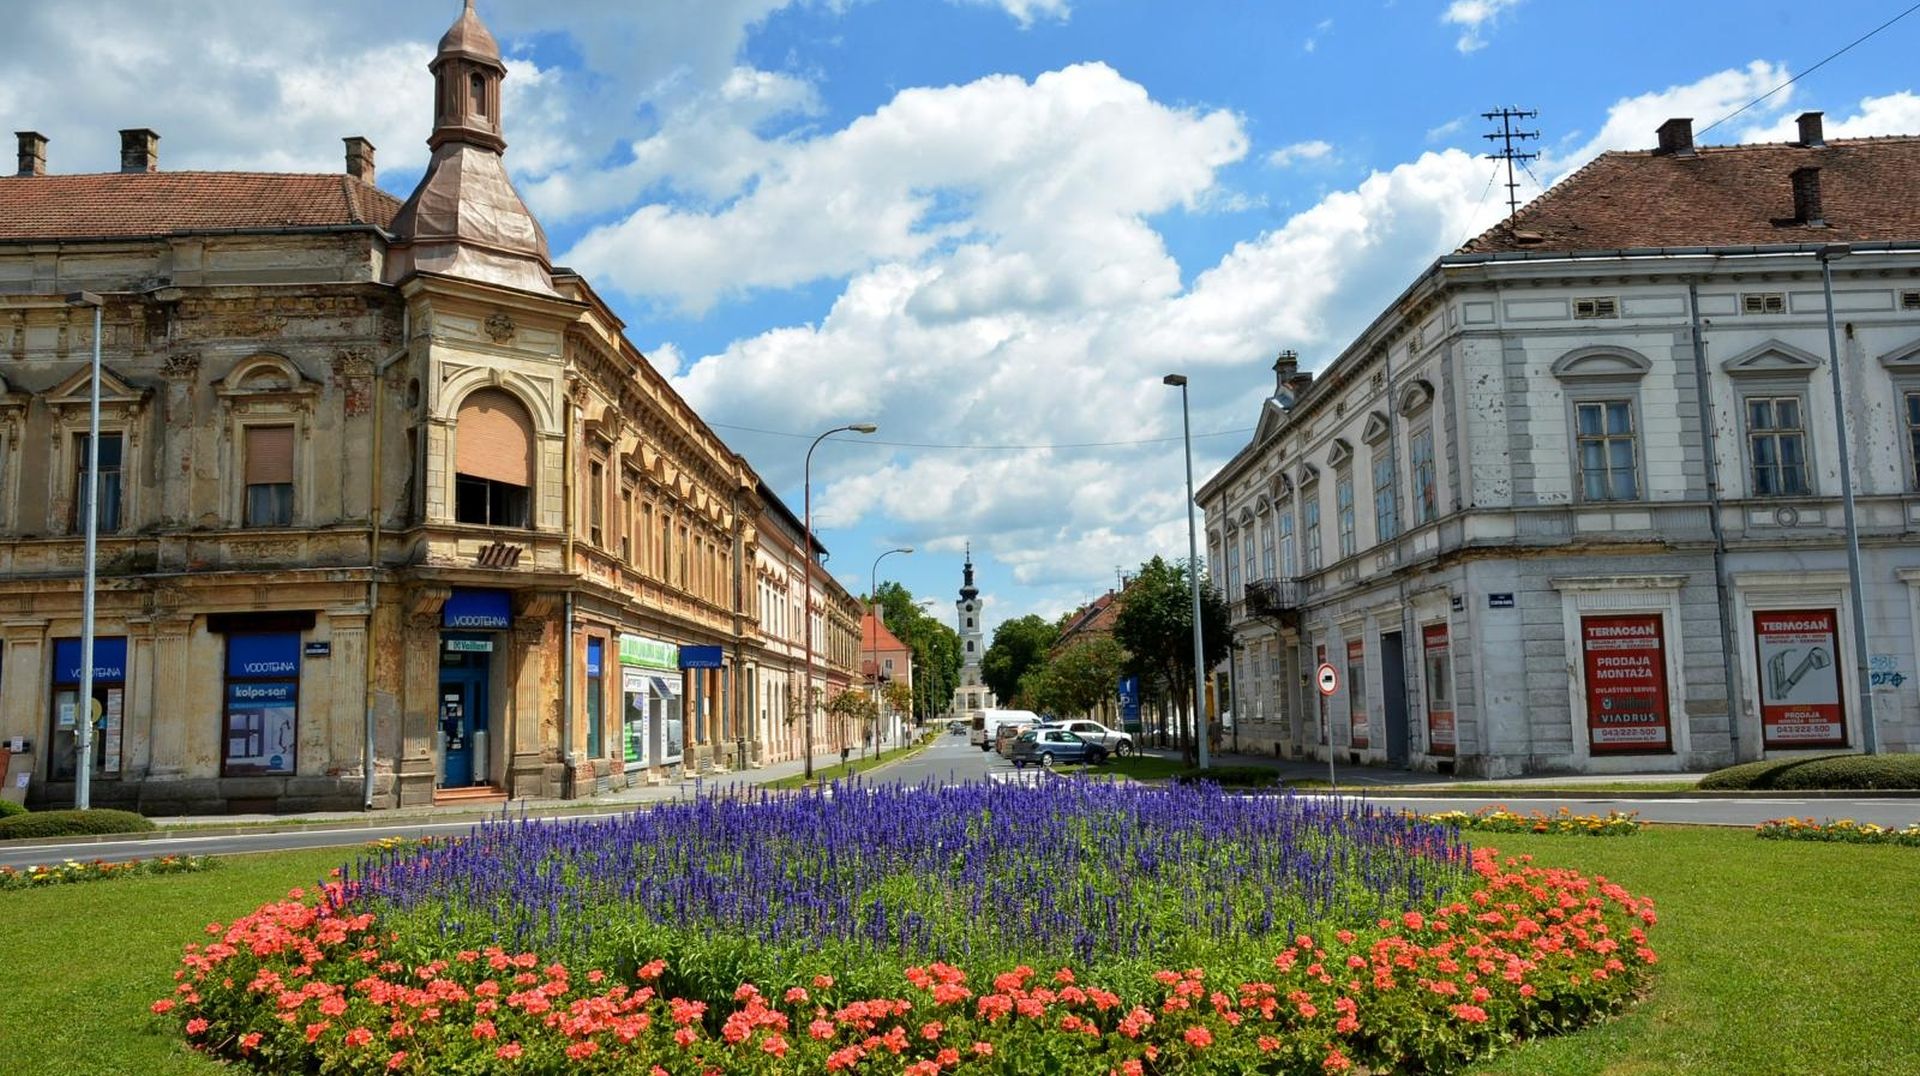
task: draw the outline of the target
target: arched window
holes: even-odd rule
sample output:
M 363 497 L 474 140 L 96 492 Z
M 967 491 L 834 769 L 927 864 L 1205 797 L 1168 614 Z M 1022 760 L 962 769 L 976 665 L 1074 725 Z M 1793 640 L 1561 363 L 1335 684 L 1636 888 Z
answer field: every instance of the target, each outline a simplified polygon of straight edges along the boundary
M 529 527 L 534 465 L 534 439 L 531 419 L 524 405 L 504 390 L 486 388 L 469 395 L 459 409 L 456 430 L 455 518 L 459 522 L 505 527 Z
M 484 117 L 488 114 L 488 104 L 486 98 L 486 82 L 483 76 L 477 72 L 470 75 L 469 88 L 470 101 L 473 110 L 476 115 Z

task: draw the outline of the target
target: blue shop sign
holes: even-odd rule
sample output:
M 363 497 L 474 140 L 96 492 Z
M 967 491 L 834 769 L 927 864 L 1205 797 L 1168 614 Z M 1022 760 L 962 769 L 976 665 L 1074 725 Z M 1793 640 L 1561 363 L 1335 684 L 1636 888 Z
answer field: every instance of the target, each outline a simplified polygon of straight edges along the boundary
M 298 677 L 302 642 L 297 632 L 271 634 L 232 634 L 227 637 L 227 663 L 226 674 L 229 679 L 284 679 Z
M 127 651 L 126 637 L 96 637 L 94 641 L 93 682 L 124 682 Z M 54 683 L 62 685 L 80 683 L 82 670 L 82 641 L 78 639 L 63 639 L 55 641 L 54 656 Z
M 443 605 L 443 626 L 450 629 L 471 630 L 503 630 L 511 627 L 511 605 L 509 592 L 501 590 L 454 589 Z
M 723 666 L 722 646 L 680 646 L 679 651 L 679 668 L 684 669 L 717 669 Z
M 598 677 L 602 674 L 603 655 L 603 645 L 600 639 L 589 639 L 587 647 L 586 668 L 586 675 L 591 678 Z

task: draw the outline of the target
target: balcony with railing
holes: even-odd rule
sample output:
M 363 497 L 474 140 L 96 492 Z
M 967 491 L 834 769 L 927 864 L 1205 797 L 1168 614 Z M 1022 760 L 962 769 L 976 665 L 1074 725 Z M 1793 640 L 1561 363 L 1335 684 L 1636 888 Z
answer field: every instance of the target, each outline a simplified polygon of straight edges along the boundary
M 1276 621 L 1283 625 L 1297 625 L 1299 619 L 1301 589 L 1296 579 L 1261 579 L 1246 584 L 1244 601 L 1235 604 L 1241 619 L 1256 619 Z

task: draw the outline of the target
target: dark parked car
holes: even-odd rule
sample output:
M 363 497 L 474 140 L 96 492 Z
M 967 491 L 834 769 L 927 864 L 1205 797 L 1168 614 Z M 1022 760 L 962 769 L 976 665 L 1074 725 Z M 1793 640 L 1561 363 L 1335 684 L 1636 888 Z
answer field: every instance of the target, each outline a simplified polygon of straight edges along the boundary
M 946 731 L 950 734 L 961 735 L 967 733 L 968 729 L 968 723 L 960 720 L 951 720 L 946 723 Z
M 1015 767 L 1020 768 L 1031 762 L 1047 768 L 1059 763 L 1101 764 L 1108 756 L 1107 749 L 1072 732 L 1056 728 L 1040 728 L 1024 733 L 1014 741 L 1010 755 Z

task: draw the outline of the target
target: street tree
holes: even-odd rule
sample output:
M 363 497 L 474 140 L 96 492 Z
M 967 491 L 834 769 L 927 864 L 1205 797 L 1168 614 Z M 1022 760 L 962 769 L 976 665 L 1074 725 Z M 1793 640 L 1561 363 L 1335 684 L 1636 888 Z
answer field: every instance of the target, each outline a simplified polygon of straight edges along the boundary
M 1130 657 L 1125 649 L 1111 637 L 1095 636 L 1072 644 L 1049 658 L 1044 667 L 1040 683 L 1045 691 L 1047 709 L 1063 717 L 1086 715 L 1105 700 L 1114 696 L 1119 679 L 1126 669 Z
M 855 687 L 841 690 L 831 696 L 823 707 L 827 716 L 854 728 L 863 744 L 868 740 L 873 722 L 877 719 L 878 708 L 873 696 L 863 687 Z
M 958 683 L 962 660 L 959 635 L 944 623 L 925 612 L 908 589 L 898 582 L 888 581 L 879 585 L 874 596 L 888 628 L 912 650 L 914 665 L 914 685 L 911 709 L 917 722 L 924 723 L 945 711 Z
M 1119 600 L 1122 606 L 1114 622 L 1113 638 L 1130 654 L 1128 672 L 1141 676 L 1142 682 L 1163 686 L 1171 698 L 1173 708 L 1187 717 L 1181 724 L 1183 750 L 1191 759 L 1194 749 L 1193 738 L 1184 732 L 1192 726 L 1191 703 L 1194 685 L 1191 593 L 1186 564 L 1169 562 L 1157 555 L 1142 566 Z M 1202 574 L 1201 615 L 1205 665 L 1209 668 L 1226 658 L 1231 648 L 1230 618 L 1224 599 Z
M 981 662 L 981 677 L 1004 706 L 1022 701 L 1020 689 L 1022 677 L 1031 669 L 1043 663 L 1048 652 L 1058 638 L 1059 627 L 1037 615 L 1030 614 L 1000 623 Z

